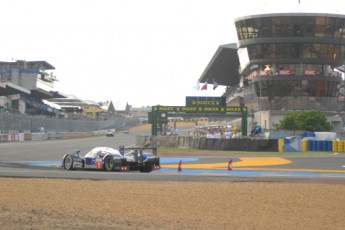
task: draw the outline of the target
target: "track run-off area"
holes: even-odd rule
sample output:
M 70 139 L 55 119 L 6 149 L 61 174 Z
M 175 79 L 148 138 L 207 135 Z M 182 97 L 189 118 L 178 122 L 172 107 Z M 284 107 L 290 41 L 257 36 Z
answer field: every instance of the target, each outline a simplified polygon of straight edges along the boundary
M 11 177 L 38 177 L 94 179 L 119 179 L 123 178 L 128 179 L 133 179 L 154 180 L 158 178 L 162 179 L 183 180 L 201 180 L 200 178 L 206 177 L 212 180 L 219 178 L 229 178 L 230 180 L 234 178 L 246 178 L 246 180 L 260 180 L 260 178 L 273 178 L 277 180 L 300 178 L 326 179 L 330 178 L 345 182 L 345 153 L 322 152 L 296 153 L 240 153 L 219 151 L 177 150 L 166 150 L 158 151 L 158 156 L 160 157 L 161 169 L 150 173 L 128 172 L 103 172 L 82 170 L 70 171 L 61 168 L 62 160 L 63 156 L 67 153 L 73 153 L 77 150 L 80 150 L 82 155 L 86 153 L 91 149 L 98 146 L 105 146 L 117 149 L 120 145 L 129 146 L 133 146 L 136 140 L 137 135 L 148 135 L 150 129 L 134 128 L 127 134 L 120 132 L 115 134 L 115 137 L 106 137 L 104 136 L 85 138 L 61 140 L 29 141 L 16 143 L 0 143 L 0 176 Z M 181 132 L 184 127 L 180 127 Z
M 209 156 L 200 158 L 196 157 L 177 157 L 161 158 L 161 169 L 153 172 L 154 174 L 183 176 L 190 175 L 194 175 L 201 176 L 205 175 L 210 176 L 247 177 L 248 178 L 253 177 L 257 178 L 272 177 L 301 178 L 334 178 L 345 179 L 345 154 L 329 154 L 331 155 L 315 156 L 281 157 L 235 157 L 231 158 L 221 157 L 213 157 Z M 61 165 L 62 162 L 56 161 L 14 161 L 20 165 L 56 168 L 62 170 Z M 302 167 L 295 167 L 300 164 Z

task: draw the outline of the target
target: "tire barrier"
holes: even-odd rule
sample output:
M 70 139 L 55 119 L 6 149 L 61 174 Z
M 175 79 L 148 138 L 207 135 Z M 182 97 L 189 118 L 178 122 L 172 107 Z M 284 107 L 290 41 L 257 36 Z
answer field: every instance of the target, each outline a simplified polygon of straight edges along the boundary
M 327 140 L 308 140 L 307 143 L 307 150 L 310 151 L 340 151 L 337 149 L 343 149 L 343 141 L 339 141 L 333 140 L 335 141 Z M 341 144 L 339 143 L 337 142 L 341 142 Z M 338 146 L 339 144 L 339 148 Z
M 344 145 L 345 147 L 345 141 L 343 140 L 336 140 L 334 141 L 333 141 L 331 145 L 332 149 L 332 151 L 337 152 L 345 152 Z
M 334 151 L 338 151 L 342 152 L 344 151 L 345 141 L 333 140 L 302 140 L 301 145 L 302 143 L 302 151 L 321 151 L 325 152 Z
M 345 152 L 345 140 L 319 140 L 301 139 L 301 137 L 297 137 L 288 139 L 237 139 L 220 139 L 201 137 L 168 136 L 137 136 L 136 145 L 141 146 L 146 146 L 168 148 L 184 148 L 206 150 L 252 151 L 278 152 L 293 152 L 320 151 L 327 152 L 331 151 L 338 152 Z
M 278 147 L 279 153 L 285 152 L 284 151 L 284 139 L 278 139 Z
M 307 150 L 310 151 L 324 151 L 322 152 L 332 151 L 332 150 L 334 147 L 333 143 L 336 143 L 337 146 L 337 144 L 336 141 L 332 141 L 318 140 L 308 140 L 307 145 Z
M 306 152 L 308 149 L 308 140 L 302 139 L 301 144 L 301 150 L 302 152 Z
M 344 152 L 344 141 L 339 141 L 341 140 L 337 141 L 337 151 L 340 152 Z

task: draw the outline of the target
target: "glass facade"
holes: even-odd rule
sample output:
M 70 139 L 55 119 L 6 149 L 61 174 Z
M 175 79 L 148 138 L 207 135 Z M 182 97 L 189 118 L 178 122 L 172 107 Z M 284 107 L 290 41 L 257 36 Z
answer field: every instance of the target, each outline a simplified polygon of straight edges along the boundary
M 288 111 L 294 110 L 317 109 L 321 111 L 345 111 L 345 93 L 340 90 L 343 82 L 342 75 L 336 68 L 345 63 L 345 16 L 314 14 L 275 14 L 273 15 L 261 15 L 242 18 L 235 22 L 239 43 L 240 74 L 242 79 L 243 94 L 248 108 L 257 111 L 273 110 Z
M 322 97 L 336 97 L 338 94 L 338 87 L 339 83 L 337 82 L 322 81 L 296 80 L 281 80 L 277 81 L 268 80 L 264 81 L 255 82 L 255 91 L 258 96 L 273 98 L 274 97 L 283 97 L 290 96 L 299 97 L 303 96 Z
M 340 99 L 337 97 L 331 97 L 323 96 L 325 97 L 315 96 L 306 96 L 303 94 L 308 94 L 308 89 L 302 90 L 298 90 L 300 93 L 300 95 L 291 95 L 296 93 L 296 90 L 294 93 L 290 93 L 288 89 L 292 87 L 292 83 L 286 87 L 271 89 L 276 86 L 270 82 L 264 83 L 260 96 L 260 85 L 253 84 L 249 88 L 244 90 L 243 95 L 249 110 L 253 109 L 256 111 L 275 110 L 284 111 L 291 110 L 289 111 L 298 110 L 311 110 L 316 109 L 322 111 L 344 111 L 345 103 L 344 99 Z M 314 92 L 310 95 L 317 95 Z M 236 105 L 235 101 L 233 101 L 233 105 Z M 285 84 L 282 81 L 281 84 Z
M 326 16 L 283 16 L 262 17 L 254 18 L 250 18 L 242 20 L 235 22 L 238 38 L 240 40 L 255 38 L 274 37 L 317 37 L 340 38 L 345 38 L 345 19 L 343 18 Z
M 274 58 L 279 59 L 324 59 L 337 60 L 339 61 L 344 60 L 345 50 L 345 45 L 331 44 L 327 44 L 313 43 L 315 44 L 307 43 L 285 43 L 283 44 L 261 44 L 251 45 L 247 46 L 248 53 L 250 60 L 259 59 L 270 59 Z

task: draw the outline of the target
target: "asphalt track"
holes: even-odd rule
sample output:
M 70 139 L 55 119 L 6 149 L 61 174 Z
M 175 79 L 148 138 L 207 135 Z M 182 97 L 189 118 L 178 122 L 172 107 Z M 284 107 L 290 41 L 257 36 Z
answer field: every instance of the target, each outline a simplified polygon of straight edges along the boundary
M 116 148 L 120 145 L 130 146 L 135 144 L 135 136 L 147 134 L 143 131 L 132 131 L 128 134 L 118 133 L 113 137 L 98 137 L 64 140 L 56 140 L 4 143 L 0 143 L 0 177 L 56 178 L 77 179 L 84 179 L 139 180 L 153 180 L 196 181 L 307 181 L 338 183 L 345 183 L 345 153 L 305 154 L 282 154 L 262 153 L 253 155 L 233 154 L 227 154 L 214 152 L 210 153 L 195 153 L 188 155 L 184 153 L 168 154 L 160 153 L 162 169 L 150 173 L 130 172 L 109 172 L 90 170 L 81 170 L 69 171 L 61 169 L 61 161 L 64 154 L 80 150 L 82 154 L 97 146 L 106 146 Z

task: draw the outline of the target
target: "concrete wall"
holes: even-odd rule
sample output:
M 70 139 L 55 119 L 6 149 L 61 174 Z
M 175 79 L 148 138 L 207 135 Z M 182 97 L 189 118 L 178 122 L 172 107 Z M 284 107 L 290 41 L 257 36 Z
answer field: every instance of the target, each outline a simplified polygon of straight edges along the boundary
M 37 73 L 21 73 L 19 77 L 19 86 L 20 86 L 27 89 L 31 90 L 36 89 L 37 77 L 38 79 Z
M 278 152 L 278 140 L 258 139 L 219 139 L 200 137 L 169 136 L 137 136 L 136 145 L 141 146 L 163 147 L 167 148 L 171 147 L 176 148 L 185 148 L 205 150 L 213 150 L 246 151 L 255 151 Z

